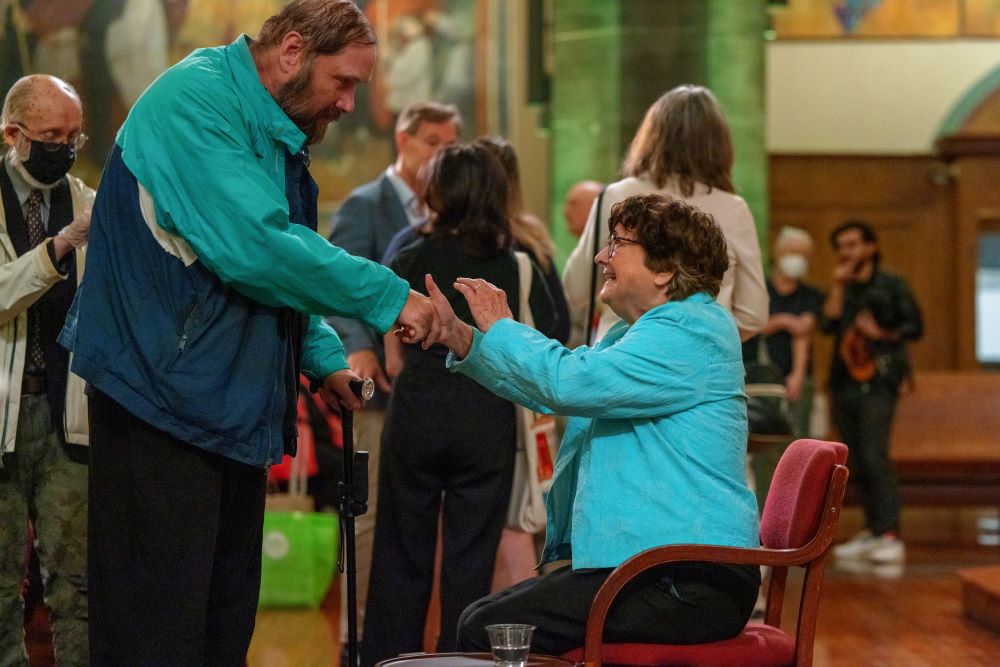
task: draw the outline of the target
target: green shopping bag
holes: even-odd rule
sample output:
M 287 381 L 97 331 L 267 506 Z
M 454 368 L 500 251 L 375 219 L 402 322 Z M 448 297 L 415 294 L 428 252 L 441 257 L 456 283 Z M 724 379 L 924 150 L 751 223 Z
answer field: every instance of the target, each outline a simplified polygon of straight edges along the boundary
M 320 605 L 331 583 L 335 566 L 339 539 L 338 519 L 336 514 L 298 511 L 265 511 L 263 527 L 262 564 L 259 607 L 306 606 L 315 608 Z

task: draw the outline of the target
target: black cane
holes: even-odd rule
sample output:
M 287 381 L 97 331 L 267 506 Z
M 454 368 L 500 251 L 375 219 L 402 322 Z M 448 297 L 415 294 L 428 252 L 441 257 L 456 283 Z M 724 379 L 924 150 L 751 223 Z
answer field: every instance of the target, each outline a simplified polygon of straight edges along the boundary
M 349 665 L 343 667 L 358 667 L 359 661 L 357 623 L 356 557 L 355 550 L 355 517 L 367 513 L 368 477 L 368 452 L 353 452 L 353 411 L 342 407 L 341 411 L 344 464 L 344 478 L 340 485 L 340 514 L 344 537 L 344 572 L 347 584 L 348 646 Z M 374 392 L 374 383 L 370 378 L 363 381 L 351 381 L 350 387 L 354 394 L 365 401 L 370 400 Z M 355 485 L 355 479 L 360 480 Z

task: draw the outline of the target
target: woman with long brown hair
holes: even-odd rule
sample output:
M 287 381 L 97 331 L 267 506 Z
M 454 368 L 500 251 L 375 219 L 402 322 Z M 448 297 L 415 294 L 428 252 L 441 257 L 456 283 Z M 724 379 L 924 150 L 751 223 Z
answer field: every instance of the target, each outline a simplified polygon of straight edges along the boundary
M 592 210 L 583 234 L 566 264 L 563 279 L 575 332 L 589 332 L 592 323 L 584 322 L 592 293 L 592 282 L 600 279 L 592 269 L 594 248 L 607 244 L 607 224 L 612 206 L 630 196 L 648 193 L 658 193 L 680 198 L 714 217 L 727 241 L 730 266 L 724 277 L 717 301 L 732 312 L 744 341 L 762 329 L 768 319 L 768 295 L 765 284 L 759 244 L 751 211 L 744 200 L 736 194 L 732 176 L 734 157 L 732 138 L 720 104 L 712 91 L 700 86 L 682 85 L 667 92 L 651 105 L 633 139 L 623 165 L 624 178 L 606 187 L 599 211 Z M 619 318 L 608 308 L 600 312 L 595 339 L 600 339 Z M 576 343 L 590 343 L 586 333 Z M 595 234 L 601 235 L 595 245 Z

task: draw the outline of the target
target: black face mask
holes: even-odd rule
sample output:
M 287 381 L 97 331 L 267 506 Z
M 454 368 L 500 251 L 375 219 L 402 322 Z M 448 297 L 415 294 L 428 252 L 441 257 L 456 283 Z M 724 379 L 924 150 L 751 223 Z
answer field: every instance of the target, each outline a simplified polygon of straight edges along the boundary
M 66 175 L 75 162 L 76 156 L 76 149 L 72 144 L 45 142 L 30 139 L 31 146 L 28 159 L 21 162 L 27 173 L 40 183 L 47 185 L 54 184 Z

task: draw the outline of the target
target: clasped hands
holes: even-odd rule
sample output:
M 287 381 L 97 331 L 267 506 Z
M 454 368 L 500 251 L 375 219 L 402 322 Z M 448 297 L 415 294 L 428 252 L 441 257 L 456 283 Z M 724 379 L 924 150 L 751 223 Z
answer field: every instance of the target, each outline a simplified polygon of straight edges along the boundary
M 420 343 L 424 350 L 437 343 L 446 346 L 460 358 L 464 358 L 470 351 L 473 339 L 473 327 L 458 319 L 451 306 L 430 275 L 424 277 L 429 297 L 411 289 L 405 304 L 396 321 L 395 335 L 405 343 L 412 344 Z M 482 279 L 460 278 L 452 286 L 465 297 L 477 326 L 484 333 L 499 319 L 513 317 L 503 290 Z M 331 374 L 325 379 L 321 394 L 331 405 L 339 402 L 342 406 L 352 410 L 360 409 L 362 404 L 349 388 L 349 381 L 361 379 L 352 369 L 345 369 Z
M 421 301 L 421 307 L 429 304 L 431 321 L 425 336 L 415 335 L 415 329 L 400 317 L 401 328 L 397 330 L 397 335 L 406 343 L 420 342 L 424 350 L 436 343 L 446 346 L 460 358 L 464 358 L 469 352 L 473 339 L 472 327 L 458 319 L 450 304 L 428 273 L 425 282 L 429 297 L 417 294 Z M 460 278 L 452 285 L 466 300 L 478 328 L 485 333 L 499 319 L 513 317 L 503 290 L 482 279 Z

